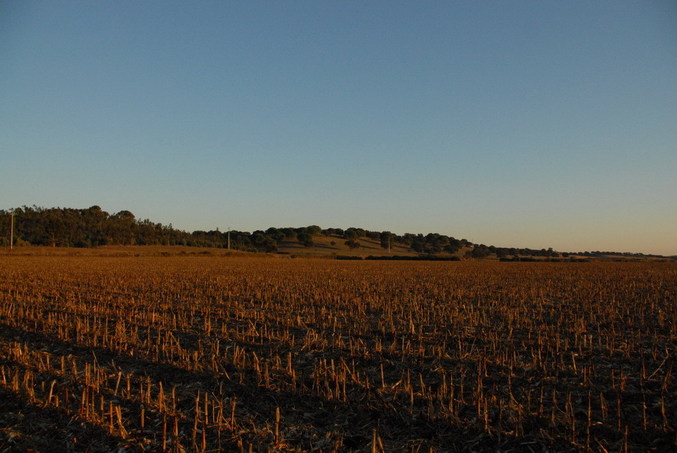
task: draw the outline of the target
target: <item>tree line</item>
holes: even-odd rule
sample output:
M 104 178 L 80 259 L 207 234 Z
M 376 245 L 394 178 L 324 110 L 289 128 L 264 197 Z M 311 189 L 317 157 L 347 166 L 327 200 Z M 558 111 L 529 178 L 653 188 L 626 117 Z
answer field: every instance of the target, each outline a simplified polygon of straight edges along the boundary
M 408 233 L 399 235 L 386 231 L 377 232 L 354 227 L 345 229 L 337 228 L 322 229 L 318 226 L 272 228 L 250 232 L 240 231 L 200 230 L 188 232 L 145 219 L 139 221 L 132 212 L 124 210 L 111 215 L 96 205 L 86 209 L 60 208 L 22 207 L 14 209 L 14 245 L 30 245 L 64 247 L 94 247 L 106 245 L 175 245 L 225 248 L 246 251 L 277 252 L 280 242 L 295 241 L 306 247 L 314 247 L 314 236 L 323 235 L 339 238 L 350 248 L 360 247 L 360 239 L 368 239 L 379 242 L 384 251 L 396 245 L 407 247 L 422 255 L 453 254 L 461 253 L 468 257 L 483 258 L 494 255 L 500 258 L 507 256 L 559 256 L 552 249 L 542 250 L 503 248 L 473 243 L 467 240 L 435 233 L 425 235 Z M 9 246 L 10 210 L 0 210 L 0 245 Z

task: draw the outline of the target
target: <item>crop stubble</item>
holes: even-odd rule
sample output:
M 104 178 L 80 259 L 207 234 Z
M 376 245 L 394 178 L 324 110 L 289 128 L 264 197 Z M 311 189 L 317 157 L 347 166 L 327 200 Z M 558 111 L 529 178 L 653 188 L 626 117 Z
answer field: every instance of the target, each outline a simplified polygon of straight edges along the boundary
M 462 451 L 496 449 L 507 451 L 664 451 L 676 448 L 677 407 L 673 374 L 677 337 L 677 264 L 665 263 L 360 262 L 219 257 L 46 257 L 4 257 L 0 263 L 0 451 L 112 451 L 116 449 L 166 451 Z

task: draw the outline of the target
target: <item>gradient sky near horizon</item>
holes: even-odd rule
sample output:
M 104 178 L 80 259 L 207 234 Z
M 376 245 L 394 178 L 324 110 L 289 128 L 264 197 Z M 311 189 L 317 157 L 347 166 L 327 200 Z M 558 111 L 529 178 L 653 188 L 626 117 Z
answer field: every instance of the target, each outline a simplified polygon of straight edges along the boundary
M 84 208 L 97 204 L 110 213 L 122 210 L 185 230 L 228 228 L 250 231 L 275 226 L 359 227 L 401 233 L 441 233 L 485 244 L 575 251 L 600 250 L 677 254 L 677 2 L 671 1 L 192 1 L 68 1 L 0 0 L 0 210 L 25 205 Z

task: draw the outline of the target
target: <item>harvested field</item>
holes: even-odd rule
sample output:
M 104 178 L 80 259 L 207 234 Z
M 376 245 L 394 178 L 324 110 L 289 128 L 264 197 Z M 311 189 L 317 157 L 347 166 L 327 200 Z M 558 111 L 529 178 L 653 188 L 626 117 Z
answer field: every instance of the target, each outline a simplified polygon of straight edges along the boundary
M 0 451 L 157 451 L 180 452 L 252 451 L 610 451 L 668 451 L 677 449 L 677 389 L 674 376 L 677 345 L 677 263 L 367 262 L 211 256 L 119 257 L 75 256 L 1 256 L 0 261 Z

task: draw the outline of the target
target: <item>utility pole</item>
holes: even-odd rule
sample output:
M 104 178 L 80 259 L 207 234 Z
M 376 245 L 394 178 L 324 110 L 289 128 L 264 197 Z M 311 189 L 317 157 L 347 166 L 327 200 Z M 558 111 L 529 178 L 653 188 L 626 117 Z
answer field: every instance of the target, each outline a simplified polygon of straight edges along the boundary
M 12 251 L 13 247 L 14 224 L 14 210 L 12 209 L 10 213 L 11 217 L 10 234 L 10 251 Z

